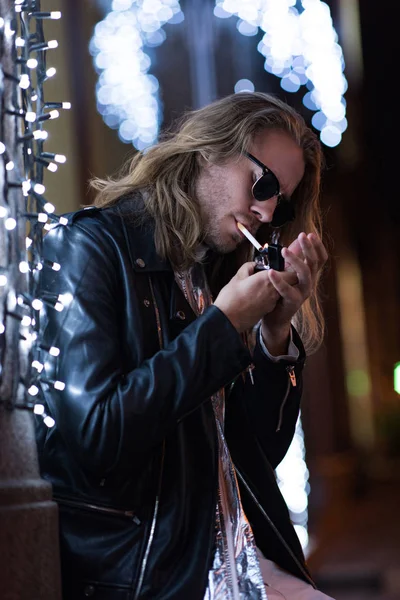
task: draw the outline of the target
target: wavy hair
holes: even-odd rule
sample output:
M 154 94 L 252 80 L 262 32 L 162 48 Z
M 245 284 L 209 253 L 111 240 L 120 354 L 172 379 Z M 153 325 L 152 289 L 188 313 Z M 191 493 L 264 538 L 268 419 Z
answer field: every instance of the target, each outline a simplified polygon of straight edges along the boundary
M 136 153 L 123 167 L 115 178 L 102 179 L 96 178 L 89 183 L 97 192 L 93 205 L 100 207 L 112 206 L 122 198 L 135 192 L 140 192 L 143 198 L 145 213 L 154 219 L 156 248 L 159 255 L 170 260 L 174 268 L 186 268 L 198 258 L 198 249 L 204 237 L 195 188 L 197 177 L 205 161 L 220 164 L 230 159 L 239 158 L 244 151 L 249 150 L 254 136 L 262 130 L 280 130 L 289 134 L 302 149 L 305 163 L 304 175 L 292 198 L 296 208 L 296 219 L 279 230 L 279 242 L 287 246 L 301 231 L 314 232 L 321 236 L 321 219 L 319 202 L 321 172 L 323 165 L 323 155 L 320 143 L 301 115 L 291 107 L 274 96 L 258 92 L 241 92 L 220 99 L 200 109 L 187 112 L 170 131 L 165 132 L 158 143 L 143 153 Z M 316 350 L 323 340 L 324 324 L 317 282 L 312 294 L 294 317 L 293 322 L 302 338 L 308 355 Z M 218 258 L 218 268 L 213 271 L 219 278 L 219 283 L 213 287 L 216 293 L 225 283 L 223 273 L 233 274 L 242 263 L 253 258 L 253 248 L 244 241 L 236 252 Z M 262 225 L 257 235 L 262 243 L 270 241 L 274 231 L 269 225 Z

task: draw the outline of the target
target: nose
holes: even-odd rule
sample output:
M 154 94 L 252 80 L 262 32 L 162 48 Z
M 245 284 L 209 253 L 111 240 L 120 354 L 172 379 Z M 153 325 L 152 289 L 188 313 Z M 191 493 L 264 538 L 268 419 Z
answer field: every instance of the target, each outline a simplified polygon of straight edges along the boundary
M 250 210 L 257 220 L 263 223 L 268 223 L 272 221 L 273 215 L 277 205 L 278 201 L 278 195 L 272 197 L 267 200 L 263 201 L 258 201 L 253 198 Z

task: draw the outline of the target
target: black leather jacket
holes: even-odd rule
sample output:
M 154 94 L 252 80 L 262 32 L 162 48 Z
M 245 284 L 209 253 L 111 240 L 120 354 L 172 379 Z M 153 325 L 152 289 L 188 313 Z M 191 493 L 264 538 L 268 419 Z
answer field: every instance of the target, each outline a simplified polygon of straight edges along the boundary
M 118 205 L 105 209 L 87 209 L 68 215 L 68 224 L 55 227 L 45 237 L 42 277 L 42 298 L 46 301 L 41 315 L 42 347 L 40 358 L 45 367 L 41 375 L 41 391 L 47 412 L 55 419 L 55 426 L 49 429 L 38 419 L 38 448 L 42 476 L 51 482 L 59 509 L 64 600 L 76 600 L 89 597 L 104 600 L 203 600 L 213 556 L 218 450 L 215 421 L 209 396 L 226 385 L 226 436 L 238 476 L 243 505 L 262 553 L 301 578 L 310 581 L 300 546 L 275 479 L 274 469 L 284 456 L 292 440 L 299 409 L 304 351 L 295 365 L 270 361 L 257 344 L 253 358 L 226 316 L 214 305 L 196 319 L 175 281 L 171 267 L 156 254 L 151 231 L 133 224 Z M 66 306 L 61 313 L 52 307 L 60 293 Z M 291 386 L 287 367 L 294 367 L 298 386 Z M 254 386 L 245 370 L 253 362 Z M 61 349 L 57 357 L 49 353 L 50 346 Z M 55 389 L 54 381 L 65 382 L 65 389 Z M 50 268 L 53 261 L 61 265 L 59 272 Z M 303 348 L 295 332 L 297 346 Z

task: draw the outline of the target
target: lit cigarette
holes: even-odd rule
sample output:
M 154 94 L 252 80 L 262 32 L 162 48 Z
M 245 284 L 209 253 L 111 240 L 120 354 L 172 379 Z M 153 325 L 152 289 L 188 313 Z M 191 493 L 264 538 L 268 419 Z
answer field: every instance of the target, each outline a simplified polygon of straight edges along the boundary
M 257 250 L 259 250 L 263 247 L 246 228 L 239 222 L 237 222 L 237 226 L 238 228 L 247 238 L 253 245 Z

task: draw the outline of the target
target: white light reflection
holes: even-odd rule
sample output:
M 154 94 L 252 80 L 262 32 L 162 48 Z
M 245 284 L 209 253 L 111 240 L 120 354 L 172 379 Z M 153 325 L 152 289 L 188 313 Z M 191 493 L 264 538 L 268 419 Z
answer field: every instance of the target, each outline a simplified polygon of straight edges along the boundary
M 157 140 L 161 119 L 158 97 L 159 81 L 150 73 L 151 60 L 144 50 L 145 46 L 152 47 L 159 46 L 167 36 L 162 28 L 165 23 L 179 23 L 184 19 L 179 0 L 113 0 L 112 9 L 103 20 L 97 24 L 89 46 L 99 78 L 97 86 L 97 107 L 105 122 L 110 128 L 117 129 L 120 139 L 126 143 L 132 143 L 138 150 L 143 150 Z
M 297 92 L 301 86 L 306 86 L 310 91 L 306 92 L 303 99 L 304 106 L 313 111 L 320 111 L 322 118 L 312 119 L 313 126 L 320 131 L 320 139 L 326 145 L 332 147 L 338 145 L 347 126 L 345 115 L 345 101 L 343 96 L 347 89 L 347 82 L 344 76 L 344 61 L 341 47 L 338 42 L 338 37 L 333 25 L 329 6 L 324 2 L 317 0 L 216 0 L 214 15 L 222 19 L 234 15 L 238 17 L 237 28 L 242 35 L 255 35 L 259 28 L 265 33 L 258 46 L 258 50 L 265 58 L 264 69 L 281 78 L 281 87 L 287 92 Z
M 286 455 L 275 471 L 279 487 L 282 494 L 288 507 L 293 524 L 303 549 L 306 552 L 309 541 L 307 525 L 308 523 L 308 496 L 310 489 L 308 480 L 309 474 L 305 460 L 305 454 L 304 439 L 301 421 L 301 417 L 298 418 L 294 437 Z

